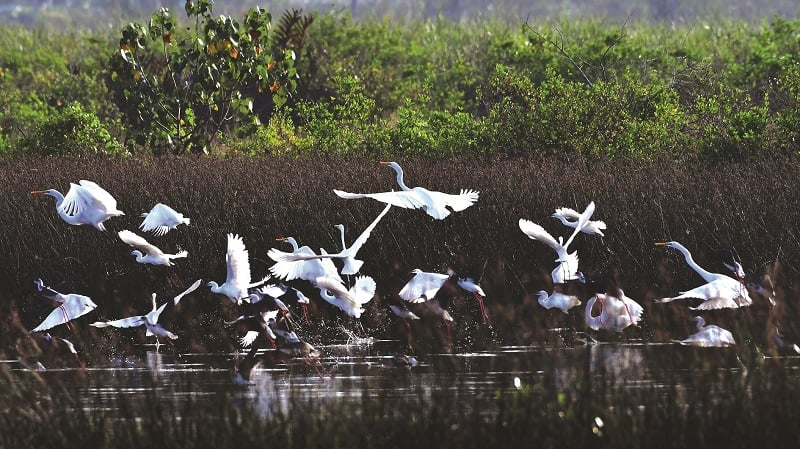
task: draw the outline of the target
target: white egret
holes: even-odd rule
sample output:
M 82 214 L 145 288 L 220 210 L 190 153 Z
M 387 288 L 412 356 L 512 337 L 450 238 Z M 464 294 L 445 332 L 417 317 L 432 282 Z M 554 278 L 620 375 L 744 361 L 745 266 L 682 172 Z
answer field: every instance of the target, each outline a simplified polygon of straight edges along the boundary
M 282 272 L 304 272 L 314 270 L 317 268 L 307 269 L 301 266 L 311 260 L 328 258 L 329 259 L 335 258 L 342 259 L 344 264 L 340 274 L 347 275 L 352 275 L 357 274 L 363 264 L 363 261 L 355 258 L 358 252 L 368 239 L 372 231 L 375 227 L 391 208 L 391 204 L 388 204 L 372 223 L 367 227 L 353 243 L 350 247 L 346 247 L 344 235 L 344 226 L 340 224 L 335 226 L 340 229 L 343 249 L 337 253 L 328 253 L 316 254 L 312 252 L 301 252 L 296 249 L 292 253 L 281 251 L 275 248 L 269 249 L 268 256 L 277 263 L 283 264 L 275 270 Z M 288 267 L 289 262 L 297 265 L 294 267 Z
M 523 219 L 519 219 L 519 226 L 522 232 L 530 238 L 541 242 L 552 248 L 556 252 L 558 265 L 551 273 L 552 279 L 554 284 L 562 284 L 567 281 L 581 279 L 578 270 L 578 259 L 577 252 L 568 253 L 569 246 L 576 236 L 583 228 L 589 220 L 595 209 L 595 205 L 592 200 L 580 217 L 573 232 L 564 244 L 562 236 L 557 240 L 541 226 L 529 220 Z
M 489 320 L 488 315 L 485 308 L 484 301 L 486 294 L 480 285 L 475 282 L 472 278 L 466 277 L 468 278 L 460 278 L 456 280 L 459 287 L 468 292 L 472 293 L 479 305 L 484 323 L 484 324 L 488 324 Z
M 283 252 L 273 249 L 268 252 L 268 256 L 273 259 L 276 263 L 270 267 L 270 272 L 275 276 L 281 279 L 287 280 L 302 279 L 314 283 L 318 277 L 323 277 L 335 279 L 338 283 L 344 283 L 336 267 L 330 258 L 324 258 L 312 257 L 317 255 L 310 247 L 306 246 L 299 247 L 296 241 L 293 237 L 287 237 L 285 238 L 277 238 L 276 241 L 286 242 L 293 246 L 293 255 L 305 255 L 310 257 L 302 263 L 276 260 L 278 254 Z M 321 255 L 327 254 L 325 250 L 321 250 Z
M 158 202 L 148 213 L 143 213 L 139 216 L 144 219 L 139 228 L 144 232 L 151 232 L 156 236 L 162 236 L 168 233 L 171 229 L 175 229 L 178 225 L 183 224 L 189 225 L 191 220 L 167 205 Z
M 636 301 L 626 296 L 622 290 L 619 290 L 619 297 L 602 293 L 598 293 L 587 301 L 585 312 L 585 319 L 587 324 L 591 329 L 596 330 L 605 329 L 614 331 L 619 333 L 629 326 L 637 326 L 643 314 L 643 307 Z M 592 310 L 596 301 L 601 305 L 601 314 L 593 317 Z
M 172 266 L 174 265 L 173 259 L 184 258 L 188 257 L 188 251 L 181 251 L 176 254 L 166 254 L 161 249 L 150 243 L 144 238 L 128 230 L 122 230 L 117 233 L 121 240 L 135 249 L 130 254 L 135 256 L 138 263 L 155 265 Z
M 682 253 L 688 265 L 704 279 L 707 283 L 696 288 L 681 293 L 677 296 L 655 300 L 659 303 L 665 303 L 684 298 L 701 298 L 704 302 L 694 310 L 707 310 L 725 308 L 737 308 L 751 305 L 753 301 L 743 281 L 721 273 L 712 273 L 699 266 L 694 260 L 690 251 L 678 242 L 671 241 L 669 242 L 656 242 L 655 245 L 673 248 Z M 738 271 L 734 265 L 734 272 Z
M 682 299 L 701 299 L 703 302 L 696 307 L 689 307 L 693 310 L 710 310 L 726 308 L 738 308 L 752 305 L 752 300 L 744 286 L 739 283 L 734 283 L 724 279 L 718 279 L 690 290 L 682 292 L 680 292 L 678 296 L 658 299 L 654 302 L 661 303 L 666 303 Z
M 569 314 L 569 309 L 581 305 L 582 303 L 575 295 L 567 295 L 555 289 L 549 296 L 546 291 L 542 290 L 537 292 L 538 302 L 541 306 L 547 309 L 556 308 L 565 314 Z
M 251 284 L 251 275 L 249 258 L 249 254 L 241 237 L 230 233 L 227 235 L 226 270 L 227 274 L 226 281 L 220 286 L 214 281 L 207 282 L 211 292 L 225 295 L 235 304 L 240 304 L 245 300 L 249 300 L 249 294 L 248 289 L 260 286 L 270 278 L 266 277 L 260 281 Z
M 381 202 L 403 208 L 424 210 L 427 214 L 436 219 L 441 220 L 450 215 L 451 210 L 456 212 L 465 210 L 477 201 L 479 197 L 478 191 L 464 189 L 457 195 L 428 190 L 422 187 L 409 188 L 404 182 L 402 168 L 395 162 L 383 162 L 379 164 L 391 167 L 397 174 L 397 182 L 401 190 L 377 193 L 350 193 L 334 189 L 334 193 L 341 198 L 348 199 L 371 198 Z
M 677 341 L 679 344 L 706 347 L 719 347 L 732 346 L 736 344 L 733 336 L 731 332 L 716 325 L 705 325 L 705 320 L 700 316 L 695 316 L 694 319 L 697 324 L 698 331 L 685 339 Z
M 573 209 L 566 207 L 556 209 L 554 214 L 551 215 L 551 217 L 559 219 L 563 225 L 573 228 L 577 228 L 581 214 Z M 607 225 L 604 221 L 594 220 L 588 220 L 581 228 L 581 232 L 588 234 L 596 234 L 604 237 L 603 231 L 607 229 Z
M 38 326 L 31 330 L 31 332 L 40 332 L 48 330 L 54 327 L 68 322 L 94 310 L 98 306 L 87 296 L 76 294 L 62 294 L 45 285 L 41 279 L 36 279 L 35 283 L 39 291 L 49 298 L 60 303 Z
M 115 320 L 103 321 L 98 321 L 89 325 L 99 328 L 109 327 L 124 328 L 138 327 L 144 325 L 146 328 L 146 336 L 155 336 L 156 340 L 156 351 L 158 351 L 160 344 L 159 337 L 166 338 L 168 343 L 174 346 L 172 340 L 179 338 L 176 334 L 164 328 L 158 321 L 160 316 L 168 305 L 177 305 L 183 297 L 193 292 L 201 285 L 202 281 L 198 279 L 189 287 L 170 301 L 166 302 L 159 307 L 156 301 L 157 293 L 152 293 L 152 310 L 144 315 L 139 315 Z
M 404 300 L 413 303 L 419 303 L 428 301 L 434 298 L 445 282 L 449 279 L 452 275 L 429 272 L 425 272 L 420 269 L 415 269 L 410 272 L 414 274 L 414 277 L 406 283 L 399 293 L 400 297 Z
M 105 190 L 92 181 L 80 180 L 78 184 L 71 183 L 69 190 L 65 197 L 57 190 L 53 189 L 32 191 L 31 194 L 42 194 L 50 196 L 56 199 L 56 209 L 59 216 L 67 223 L 73 225 L 89 224 L 101 231 L 105 231 L 104 222 L 112 217 L 124 215 L 122 211 L 118 210 L 116 200 Z
M 327 277 L 318 277 L 315 282 L 316 286 L 320 291 L 320 296 L 328 302 L 342 310 L 350 316 L 358 319 L 364 311 L 364 306 L 374 297 L 377 285 L 374 280 L 368 276 L 361 276 L 356 278 L 354 285 L 348 290 L 343 283 Z

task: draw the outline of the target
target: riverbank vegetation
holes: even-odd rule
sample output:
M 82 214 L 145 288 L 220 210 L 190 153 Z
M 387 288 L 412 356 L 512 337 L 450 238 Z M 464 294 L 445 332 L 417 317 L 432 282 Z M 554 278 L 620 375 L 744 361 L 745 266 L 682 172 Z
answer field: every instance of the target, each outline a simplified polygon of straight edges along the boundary
M 753 23 L 730 19 L 679 24 L 584 18 L 510 23 L 492 19 L 452 21 L 441 17 L 418 21 L 356 20 L 344 12 L 250 10 L 246 15 L 217 16 L 210 2 L 200 1 L 187 10 L 156 10 L 150 20 L 130 23 L 112 31 L 86 32 L 7 26 L 0 29 L 0 80 L 5 94 L 0 101 L 0 155 L 217 155 L 286 156 L 329 154 L 371 156 L 402 154 L 434 156 L 513 154 L 545 156 L 726 161 L 796 155 L 800 114 L 799 21 L 774 18 Z

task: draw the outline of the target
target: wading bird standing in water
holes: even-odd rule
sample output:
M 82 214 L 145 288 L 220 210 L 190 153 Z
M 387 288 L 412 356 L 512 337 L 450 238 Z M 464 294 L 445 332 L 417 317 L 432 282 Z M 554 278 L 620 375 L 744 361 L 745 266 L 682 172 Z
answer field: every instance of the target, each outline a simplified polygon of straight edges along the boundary
M 396 162 L 383 162 L 379 164 L 391 167 L 397 173 L 397 182 L 401 190 L 377 193 L 350 193 L 334 189 L 334 193 L 341 198 L 348 199 L 371 198 L 381 202 L 408 209 L 422 209 L 433 218 L 441 220 L 450 215 L 451 211 L 459 212 L 465 210 L 476 202 L 480 196 L 478 191 L 464 189 L 457 195 L 444 193 L 437 191 L 432 191 L 422 187 L 410 188 L 405 184 L 403 170 Z
M 122 211 L 118 210 L 116 200 L 105 190 L 92 181 L 80 180 L 78 184 L 71 183 L 69 190 L 65 197 L 57 190 L 53 189 L 32 191 L 31 194 L 42 194 L 50 196 L 56 199 L 56 209 L 59 216 L 67 223 L 73 225 L 89 224 L 101 231 L 105 231 L 104 222 L 112 217 L 124 215 Z
M 632 299 L 626 296 L 622 290 L 618 290 L 619 297 L 603 293 L 598 293 L 587 301 L 585 312 L 585 317 L 587 325 L 593 330 L 608 329 L 619 333 L 629 326 L 637 326 L 642 317 L 643 311 L 643 307 L 638 303 Z M 600 316 L 592 316 L 592 310 L 595 302 L 599 303 L 601 308 Z
M 31 332 L 39 332 L 48 330 L 61 324 L 65 324 L 70 321 L 94 310 L 97 306 L 88 296 L 77 294 L 62 294 L 45 285 L 41 279 L 37 279 L 35 282 L 39 292 L 44 292 L 43 294 L 49 298 L 61 304 L 56 308 L 46 317 L 44 321 L 34 328 Z
M 731 346 L 736 344 L 733 336 L 731 332 L 716 325 L 705 325 L 705 320 L 700 316 L 695 316 L 694 319 L 697 324 L 698 331 L 685 339 L 676 342 L 685 345 L 689 345 L 707 347 L 718 347 Z

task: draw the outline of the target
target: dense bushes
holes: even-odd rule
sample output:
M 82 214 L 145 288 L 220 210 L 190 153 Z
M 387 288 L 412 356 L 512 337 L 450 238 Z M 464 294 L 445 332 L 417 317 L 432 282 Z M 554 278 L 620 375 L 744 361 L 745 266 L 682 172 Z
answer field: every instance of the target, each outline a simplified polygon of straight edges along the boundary
M 254 155 L 334 153 L 375 155 L 402 152 L 427 155 L 510 153 L 646 158 L 667 157 L 694 160 L 747 159 L 798 152 L 799 40 L 800 22 L 777 18 L 756 25 L 730 20 L 673 27 L 643 22 L 619 23 L 594 19 L 510 25 L 490 19 L 456 22 L 441 18 L 415 22 L 357 21 L 342 13 L 314 14 L 314 20 L 298 11 L 287 12 L 271 25 L 272 16 L 266 10 L 252 9 L 241 24 L 229 16 L 213 16 L 207 2 L 188 2 L 190 24 L 184 27 L 171 11 L 157 10 L 148 26 L 132 23 L 108 37 L 5 27 L 0 34 L 0 81 L 6 94 L 0 101 L 0 150 L 4 154 L 41 153 L 32 137 L 52 127 L 49 117 L 70 104 L 80 103 L 127 152 L 239 152 Z M 59 153 L 87 154 L 86 142 L 75 142 Z M 91 147 L 115 151 L 118 144 Z

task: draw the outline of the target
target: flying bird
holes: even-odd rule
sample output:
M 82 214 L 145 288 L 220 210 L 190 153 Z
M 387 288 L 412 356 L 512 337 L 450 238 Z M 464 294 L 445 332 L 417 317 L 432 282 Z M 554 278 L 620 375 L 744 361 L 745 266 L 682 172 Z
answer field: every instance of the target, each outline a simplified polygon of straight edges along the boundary
M 167 205 L 158 202 L 148 213 L 143 213 L 139 216 L 144 219 L 139 227 L 144 232 L 151 232 L 156 236 L 162 236 L 168 233 L 171 229 L 175 229 L 178 225 L 183 224 L 189 225 L 191 220 Z
M 356 278 L 353 286 L 348 290 L 344 284 L 331 278 L 323 277 L 316 278 L 315 284 L 320 291 L 320 296 L 329 303 L 344 311 L 348 315 L 355 318 L 359 318 L 364 311 L 364 306 L 374 297 L 377 285 L 374 280 L 368 276 L 361 276 Z
M 45 320 L 29 332 L 40 332 L 48 330 L 54 327 L 68 322 L 94 310 L 98 306 L 87 296 L 76 294 L 62 294 L 45 285 L 41 279 L 36 279 L 35 283 L 39 291 L 49 298 L 60 303 L 45 319 Z
M 554 214 L 551 215 L 551 217 L 559 219 L 563 225 L 573 228 L 577 228 L 580 220 L 581 214 L 573 209 L 566 207 L 556 209 Z M 604 221 L 594 220 L 588 220 L 581 228 L 581 232 L 588 234 L 596 234 L 604 237 L 603 231 L 607 229 L 607 225 Z
M 562 284 L 570 280 L 576 280 L 580 278 L 578 271 L 578 259 L 577 252 L 569 253 L 568 249 L 575 236 L 580 233 L 594 212 L 595 206 L 593 200 L 587 207 L 584 212 L 580 215 L 574 230 L 568 240 L 565 243 L 562 236 L 557 240 L 541 226 L 529 220 L 523 219 L 519 219 L 519 226 L 522 232 L 530 238 L 541 242 L 552 248 L 556 252 L 558 265 L 551 273 L 552 280 L 554 284 Z
M 248 289 L 260 286 L 270 278 L 266 277 L 260 281 L 251 284 L 251 275 L 249 258 L 249 254 L 241 237 L 230 233 L 227 236 L 227 245 L 226 260 L 227 274 L 226 281 L 220 286 L 214 281 L 207 282 L 211 292 L 225 295 L 235 304 L 240 304 L 244 301 L 249 299 L 249 294 Z
M 405 184 L 403 170 L 396 162 L 383 162 L 379 164 L 391 167 L 397 173 L 397 182 L 401 190 L 377 193 L 350 193 L 334 189 L 334 193 L 341 198 L 348 199 L 371 198 L 381 202 L 408 209 L 421 209 L 435 219 L 441 220 L 450 215 L 451 211 L 463 211 L 475 203 L 479 197 L 479 191 L 463 189 L 457 195 L 428 190 L 422 187 L 410 188 Z
M 117 201 L 105 190 L 92 181 L 80 180 L 78 184 L 72 183 L 65 197 L 57 190 L 53 189 L 32 191 L 31 194 L 42 194 L 50 196 L 56 199 L 56 210 L 59 216 L 67 223 L 73 225 L 89 224 L 101 231 L 105 231 L 104 222 L 112 217 L 124 215 L 123 211 L 117 210 Z
M 399 293 L 400 297 L 404 300 L 413 303 L 419 303 L 428 301 L 434 298 L 443 285 L 450 279 L 451 275 L 431 272 L 425 272 L 420 269 L 415 269 L 410 272 L 415 275 L 404 286 Z
M 719 347 L 732 346 L 736 344 L 733 336 L 731 332 L 716 325 L 705 325 L 705 320 L 700 316 L 695 316 L 694 319 L 697 324 L 698 331 L 685 339 L 676 342 L 685 345 L 689 345 L 705 347 Z
M 158 321 L 160 316 L 168 305 L 177 305 L 183 297 L 195 291 L 201 284 L 202 280 L 197 280 L 189 287 L 170 301 L 166 302 L 160 306 L 157 306 L 156 293 L 152 293 L 152 310 L 144 315 L 138 315 L 116 320 L 93 322 L 91 326 L 99 328 L 109 327 L 124 328 L 128 328 L 142 326 L 146 327 L 146 336 L 155 336 L 156 340 L 156 350 L 157 352 L 161 344 L 158 337 L 167 338 L 168 344 L 173 345 L 172 340 L 179 338 L 176 334 L 164 328 Z
M 489 324 L 489 319 L 485 308 L 484 301 L 486 294 L 480 285 L 475 282 L 472 278 L 466 277 L 468 278 L 461 278 L 457 279 L 457 285 L 466 291 L 472 293 L 479 305 L 483 319 L 484 324 Z
M 270 267 L 270 271 L 274 276 L 288 281 L 296 279 L 302 279 L 314 283 L 318 277 L 322 277 L 331 278 L 340 283 L 344 282 L 332 260 L 327 257 L 314 257 L 319 256 L 310 247 L 306 246 L 299 247 L 294 237 L 276 238 L 276 241 L 287 242 L 293 247 L 293 256 L 302 256 L 307 258 L 303 263 L 288 261 L 275 260 L 281 258 L 280 254 L 288 254 L 278 250 L 272 249 L 268 252 L 268 256 L 276 262 Z M 327 254 L 323 249 L 320 254 L 323 256 Z
M 344 234 L 344 226 L 340 224 L 335 226 L 340 230 L 343 248 L 341 252 L 329 254 L 329 253 L 316 254 L 312 251 L 302 252 L 297 247 L 292 253 L 281 251 L 275 248 L 269 249 L 268 256 L 277 263 L 283 264 L 274 269 L 282 273 L 295 272 L 307 272 L 317 268 L 308 269 L 301 266 L 314 259 L 335 258 L 341 259 L 345 262 L 340 274 L 347 275 L 352 275 L 357 274 L 363 264 L 363 261 L 355 258 L 358 252 L 368 239 L 372 231 L 375 227 L 391 208 L 392 204 L 388 204 L 376 218 L 360 235 L 353 243 L 350 247 L 346 246 Z M 289 266 L 290 263 L 295 265 Z
M 658 299 L 657 303 L 666 303 L 685 298 L 701 298 L 704 302 L 692 310 L 708 310 L 726 308 L 737 308 L 749 306 L 753 302 L 743 278 L 737 279 L 725 274 L 711 272 L 699 266 L 688 249 L 679 243 L 674 241 L 668 242 L 656 242 L 655 246 L 666 246 L 677 250 L 682 253 L 688 265 L 704 279 L 707 283 L 695 288 L 681 293 L 674 297 Z M 735 274 L 739 271 L 736 265 L 732 266 Z
M 122 230 L 117 233 L 121 240 L 135 249 L 130 254 L 136 256 L 136 262 L 143 264 L 170 266 L 174 265 L 173 259 L 184 258 L 188 257 L 188 251 L 181 251 L 176 254 L 167 254 L 157 247 L 149 242 L 144 238 L 128 230 Z

